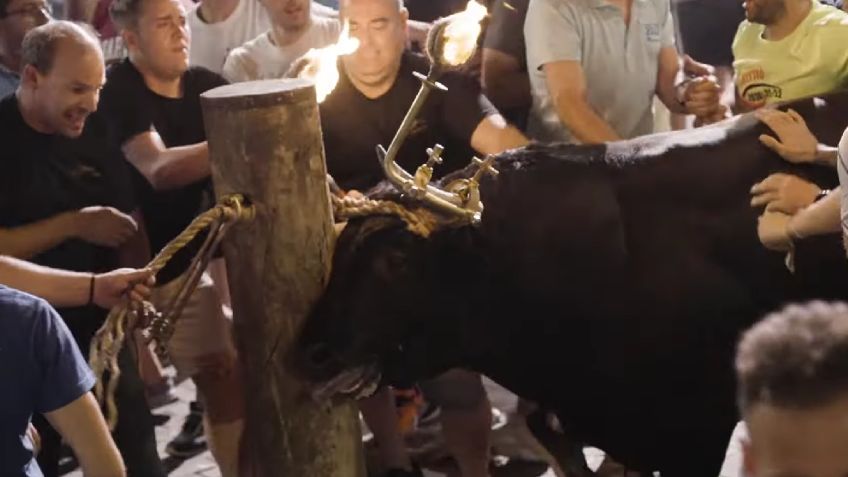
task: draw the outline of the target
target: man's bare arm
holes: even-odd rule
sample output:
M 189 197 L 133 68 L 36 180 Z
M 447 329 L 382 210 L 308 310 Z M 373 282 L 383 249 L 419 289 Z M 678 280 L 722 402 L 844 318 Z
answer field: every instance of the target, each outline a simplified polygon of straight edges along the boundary
M 7 256 L 0 256 L 0 283 L 45 299 L 56 307 L 82 306 L 88 304 L 91 292 L 92 274 L 61 270 L 42 266 Z M 146 270 L 120 269 L 109 273 L 94 275 L 93 303 L 104 308 L 110 308 L 124 298 L 125 293 L 129 293 L 132 299 L 139 300 L 149 298 L 152 282 L 150 281 L 151 272 Z
M 484 118 L 478 125 L 471 137 L 471 144 L 472 148 L 483 155 L 496 154 L 511 149 L 524 146 L 529 143 L 528 139 L 518 130 L 512 126 L 510 126 L 502 116 L 496 114 Z
M 109 432 L 98 405 L 91 393 L 86 394 L 69 404 L 57 410 L 45 414 L 46 418 L 74 451 L 83 473 L 87 477 L 121 477 L 127 474 L 121 457 Z
M 68 240 L 77 237 L 76 223 L 76 215 L 73 211 L 59 214 L 44 220 L 13 228 L 0 228 L 0 254 L 13 256 L 18 258 L 27 259 L 31 258 L 55 247 Z
M 597 114 L 588 102 L 587 97 L 587 87 L 584 70 L 578 61 L 560 61 L 546 64 L 542 68 L 546 78 L 546 83 L 560 120 L 576 140 L 585 144 L 595 144 L 622 139 L 609 124 Z
M 210 176 L 210 167 L 208 157 L 208 148 L 206 142 L 186 146 L 167 148 L 158 133 L 154 130 L 137 135 L 125 142 L 122 149 L 127 159 L 150 183 L 155 190 L 170 190 L 186 186 Z

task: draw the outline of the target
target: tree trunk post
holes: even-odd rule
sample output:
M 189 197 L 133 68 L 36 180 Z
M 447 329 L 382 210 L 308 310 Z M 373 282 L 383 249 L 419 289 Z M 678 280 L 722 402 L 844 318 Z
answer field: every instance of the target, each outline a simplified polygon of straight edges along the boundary
M 217 197 L 232 193 L 245 194 L 256 208 L 256 220 L 233 227 L 223 243 L 233 304 L 236 342 L 243 368 L 247 408 L 241 453 L 242 475 L 308 477 L 361 477 L 365 475 L 358 415 L 352 405 L 337 406 L 313 402 L 295 377 L 286 368 L 286 354 L 312 304 L 321 294 L 329 276 L 334 229 L 326 179 L 326 168 L 318 107 L 313 85 L 297 80 L 237 83 L 206 92 L 201 98 Z

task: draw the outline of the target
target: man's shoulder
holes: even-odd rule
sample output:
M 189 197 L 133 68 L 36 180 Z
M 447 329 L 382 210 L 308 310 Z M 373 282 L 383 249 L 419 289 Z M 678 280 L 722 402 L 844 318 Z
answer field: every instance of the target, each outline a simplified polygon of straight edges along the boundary
M 817 4 L 811 13 L 809 18 L 811 34 L 827 34 L 844 35 L 848 34 L 848 13 L 830 6 L 821 4 Z
M 0 285 L 0 315 L 6 330 L 13 328 L 20 332 L 32 329 L 43 324 L 38 321 L 49 320 L 53 318 L 52 308 L 42 299 L 21 291 Z
M 529 2 L 528 9 L 533 8 L 534 4 L 546 5 L 553 7 L 561 12 L 566 12 L 578 14 L 586 13 L 596 7 L 597 7 L 597 0 L 534 0 Z
M 271 43 L 268 37 L 269 32 L 263 32 L 262 34 L 231 50 L 227 57 L 227 61 L 229 61 L 231 57 L 234 61 L 246 61 L 260 55 L 264 52 L 270 49 L 276 49 L 276 46 Z
M 227 80 L 221 75 L 201 66 L 191 66 L 184 75 L 184 81 L 186 81 L 186 90 L 190 89 L 195 91 L 200 94 L 216 87 L 228 84 Z
M 732 44 L 735 53 L 738 55 L 737 48 L 741 48 L 744 47 L 745 43 L 753 41 L 761 37 L 764 30 L 764 26 L 760 24 L 751 22 L 747 20 L 743 20 L 740 24 L 738 28 Z
M 136 78 L 140 76 L 138 71 L 128 58 L 125 58 L 109 66 L 106 71 L 106 80 L 107 86 L 110 81 L 120 81 L 132 78 Z
M 146 88 L 143 79 L 138 71 L 128 58 L 124 59 L 109 66 L 106 71 L 106 79 L 101 96 L 101 102 L 105 101 L 107 104 L 114 95 L 128 99 L 134 94 L 127 94 L 128 90 L 142 90 Z

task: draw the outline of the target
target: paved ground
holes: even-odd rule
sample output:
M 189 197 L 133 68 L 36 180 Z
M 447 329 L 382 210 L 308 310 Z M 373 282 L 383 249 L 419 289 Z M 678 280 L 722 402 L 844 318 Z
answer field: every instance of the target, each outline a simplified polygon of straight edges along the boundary
M 160 453 L 172 477 L 220 477 L 216 464 L 208 451 L 185 461 L 170 458 L 164 452 L 164 447 L 171 438 L 178 434 L 183 421 L 188 412 L 188 403 L 194 398 L 194 385 L 188 381 L 177 386 L 176 391 L 179 401 L 153 411 L 157 421 L 156 435 Z M 499 454 L 527 457 L 535 455 L 529 443 L 529 435 L 524 427 L 515 422 L 511 422 L 494 433 L 494 444 Z M 520 464 L 515 460 L 503 468 L 497 469 L 492 477 L 556 477 L 554 472 L 544 465 L 536 464 Z M 515 408 L 516 401 L 515 396 L 491 383 L 486 383 L 493 405 L 508 412 Z M 726 462 L 720 477 L 739 477 L 739 467 L 740 459 L 738 445 L 731 445 Z M 594 470 L 600 465 L 603 455 L 599 450 L 587 449 L 587 457 L 590 465 Z M 82 473 L 74 468 L 73 462 L 69 460 L 63 464 L 68 470 L 65 477 L 82 477 Z M 443 473 L 427 471 L 425 477 L 446 477 Z M 743 431 L 738 428 L 733 440 L 737 441 Z

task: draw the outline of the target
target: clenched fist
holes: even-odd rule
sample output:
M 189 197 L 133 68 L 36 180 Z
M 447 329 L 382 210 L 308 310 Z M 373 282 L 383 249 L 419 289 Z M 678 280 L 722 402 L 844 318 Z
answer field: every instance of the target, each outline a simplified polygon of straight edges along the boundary
M 81 209 L 75 214 L 73 226 L 75 231 L 74 236 L 80 239 L 93 244 L 106 247 L 118 247 L 131 238 L 138 230 L 138 224 L 129 216 L 112 207 L 93 206 Z

